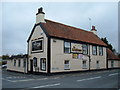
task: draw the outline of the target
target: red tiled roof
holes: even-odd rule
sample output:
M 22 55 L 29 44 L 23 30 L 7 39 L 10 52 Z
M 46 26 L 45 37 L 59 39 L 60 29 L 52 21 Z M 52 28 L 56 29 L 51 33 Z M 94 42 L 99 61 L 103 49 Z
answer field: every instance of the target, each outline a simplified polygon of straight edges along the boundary
M 107 50 L 107 59 L 112 60 L 120 60 L 120 58 L 113 53 L 108 47 Z
M 67 39 L 79 41 L 90 43 L 100 45 L 107 46 L 98 36 L 89 31 L 84 31 L 86 30 L 81 29 L 66 25 L 56 22 L 50 21 L 51 20 L 46 20 L 45 19 L 46 23 L 41 23 L 45 30 L 48 34 L 50 36 L 54 36 L 55 37 Z

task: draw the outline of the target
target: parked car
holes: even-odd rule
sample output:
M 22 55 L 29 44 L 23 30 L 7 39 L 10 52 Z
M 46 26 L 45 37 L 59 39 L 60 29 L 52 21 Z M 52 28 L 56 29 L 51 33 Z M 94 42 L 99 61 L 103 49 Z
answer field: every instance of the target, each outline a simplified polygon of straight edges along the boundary
M 2 64 L 2 68 L 7 68 L 7 64 L 3 65 Z

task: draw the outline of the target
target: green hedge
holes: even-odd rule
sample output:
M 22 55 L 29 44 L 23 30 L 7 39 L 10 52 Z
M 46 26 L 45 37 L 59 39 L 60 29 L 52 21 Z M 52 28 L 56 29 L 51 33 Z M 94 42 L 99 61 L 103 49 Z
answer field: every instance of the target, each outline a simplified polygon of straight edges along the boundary
M 2 65 L 2 61 L 0 61 L 0 67 Z
M 7 64 L 7 61 L 2 61 L 2 65 L 3 65 Z

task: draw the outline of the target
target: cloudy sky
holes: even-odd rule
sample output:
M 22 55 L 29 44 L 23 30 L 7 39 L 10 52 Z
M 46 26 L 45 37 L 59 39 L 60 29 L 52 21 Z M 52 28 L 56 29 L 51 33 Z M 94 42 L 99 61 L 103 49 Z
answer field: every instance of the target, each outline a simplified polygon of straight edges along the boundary
M 11 54 L 27 53 L 27 40 L 34 25 L 36 20 L 36 16 L 37 10 L 39 7 L 43 7 L 45 14 L 45 18 L 55 21 L 72 26 L 90 31 L 90 25 L 89 18 L 91 18 L 91 24 L 96 26 L 97 32 L 99 37 L 107 37 L 108 41 L 112 44 L 115 49 L 118 50 L 118 3 L 116 2 L 46 2 L 18 2 L 3 2 L 1 6 L 0 4 L 0 9 L 2 5 L 2 10 L 0 10 L 2 14 L 2 22 L 0 22 L 1 28 L 2 29 L 0 33 L 1 36 L 2 34 L 2 40 L 0 40 L 2 44 L 2 53 L 0 53 L 1 54 Z M 1 20 L 1 16 L 0 18 Z

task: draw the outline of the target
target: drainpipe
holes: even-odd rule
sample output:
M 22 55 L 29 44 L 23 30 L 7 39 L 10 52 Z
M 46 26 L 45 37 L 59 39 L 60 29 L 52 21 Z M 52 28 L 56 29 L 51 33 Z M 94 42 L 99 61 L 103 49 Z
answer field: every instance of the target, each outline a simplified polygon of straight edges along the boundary
M 29 42 L 27 42 L 28 46 L 27 44 L 27 54 L 26 58 L 27 60 L 26 65 L 27 71 L 26 71 L 28 74 L 28 69 L 29 67 L 28 66 L 29 62 L 28 64 L 29 54 Z
M 106 69 L 108 69 L 108 63 L 107 54 L 107 50 L 106 52 Z
M 90 55 L 90 44 L 89 47 L 89 72 L 90 70 L 90 64 L 91 60 Z

